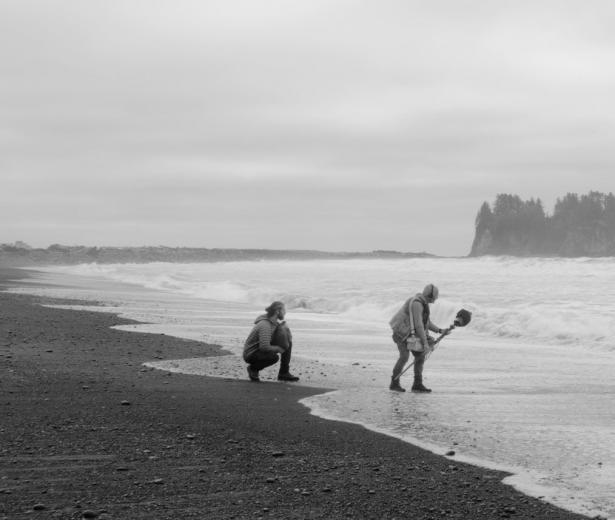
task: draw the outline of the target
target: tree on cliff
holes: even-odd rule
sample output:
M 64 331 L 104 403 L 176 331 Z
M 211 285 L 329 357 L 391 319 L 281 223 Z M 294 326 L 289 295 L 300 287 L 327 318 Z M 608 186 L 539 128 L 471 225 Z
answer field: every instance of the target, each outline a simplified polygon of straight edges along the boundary
M 549 216 L 545 213 L 541 199 L 523 201 L 518 195 L 498 194 L 492 210 L 487 202 L 483 203 L 477 215 L 475 223 L 476 231 L 470 255 L 475 256 L 487 254 L 528 256 L 533 255 L 590 256 L 615 255 L 615 197 L 612 193 L 606 194 L 592 191 L 585 195 L 580 196 L 570 193 L 556 201 L 553 216 Z

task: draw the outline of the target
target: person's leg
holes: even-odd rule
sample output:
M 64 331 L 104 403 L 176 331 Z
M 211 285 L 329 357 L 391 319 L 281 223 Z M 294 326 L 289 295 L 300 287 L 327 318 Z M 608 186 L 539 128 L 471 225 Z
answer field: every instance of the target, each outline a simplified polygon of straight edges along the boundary
M 403 369 L 409 358 L 409 352 L 407 346 L 405 342 L 396 343 L 399 353 L 399 357 L 393 369 L 392 380 L 391 378 L 390 389 L 393 390 L 402 392 L 406 390 L 400 386 L 399 377 Z
M 292 335 L 290 330 L 288 326 L 284 321 L 277 326 L 272 335 L 271 342 L 272 345 L 278 346 L 286 350 L 292 346 Z
M 271 342 L 272 345 L 279 346 L 285 350 L 281 355 L 280 360 L 280 364 L 278 376 L 278 380 L 291 381 L 299 381 L 298 377 L 291 374 L 289 369 L 292 352 L 292 335 L 287 325 L 284 323 L 279 325 L 274 332 Z
M 292 342 L 290 345 L 280 357 L 280 361 L 279 374 L 288 374 L 289 372 L 290 363 L 292 352 Z
M 248 362 L 251 369 L 258 372 L 259 371 L 276 363 L 279 358 L 278 354 L 272 352 L 268 352 L 259 350 L 255 352 L 248 358 L 245 360 Z
M 392 374 L 394 378 L 398 376 L 402 371 L 409 358 L 409 352 L 407 347 L 405 343 L 396 343 L 399 353 L 399 358 L 394 366 Z
M 412 387 L 412 391 L 419 392 L 431 392 L 431 389 L 427 388 L 423 385 L 423 377 L 422 379 L 423 369 L 426 358 L 426 351 L 418 352 L 413 351 L 412 353 L 414 357 L 414 382 Z

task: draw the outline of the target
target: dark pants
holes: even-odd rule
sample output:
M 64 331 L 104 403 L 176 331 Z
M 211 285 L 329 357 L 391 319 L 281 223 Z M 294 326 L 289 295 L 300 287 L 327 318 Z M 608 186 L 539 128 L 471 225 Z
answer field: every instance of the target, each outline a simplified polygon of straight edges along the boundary
M 399 375 L 408 361 L 410 353 L 411 351 L 414 358 L 414 363 L 413 367 L 414 371 L 414 385 L 422 384 L 422 377 L 423 369 L 426 357 L 426 351 L 418 352 L 408 350 L 406 342 L 396 343 L 399 351 L 399 357 L 393 369 L 393 378 Z
M 285 350 L 280 356 L 274 352 L 258 350 L 245 360 L 250 364 L 252 369 L 259 371 L 274 364 L 280 359 L 280 363 L 279 374 L 288 374 L 292 351 L 292 336 L 290 330 L 286 324 L 280 324 L 275 330 L 272 336 L 271 345 L 278 346 Z

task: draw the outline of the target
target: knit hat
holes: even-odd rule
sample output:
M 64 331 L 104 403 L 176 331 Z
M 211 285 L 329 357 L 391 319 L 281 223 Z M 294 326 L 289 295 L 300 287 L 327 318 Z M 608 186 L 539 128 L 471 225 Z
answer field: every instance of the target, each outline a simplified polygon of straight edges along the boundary
M 430 299 L 435 302 L 436 299 L 438 298 L 439 292 L 438 288 L 434 285 L 433 284 L 430 284 L 426 285 L 422 293 L 424 297 Z

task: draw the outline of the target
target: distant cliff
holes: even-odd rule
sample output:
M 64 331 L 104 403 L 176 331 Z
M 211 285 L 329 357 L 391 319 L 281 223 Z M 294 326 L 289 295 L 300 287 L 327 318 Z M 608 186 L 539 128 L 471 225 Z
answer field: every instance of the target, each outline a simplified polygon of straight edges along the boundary
M 497 194 L 493 208 L 485 201 L 477 214 L 475 224 L 475 236 L 469 256 L 494 255 L 539 256 L 563 256 L 567 257 L 588 256 L 615 256 L 615 197 L 612 193 L 606 194 L 592 191 L 585 195 L 569 193 L 562 198 L 557 199 L 552 216 L 546 214 L 540 199 L 521 200 L 517 195 Z
M 8 266 L 67 265 L 86 263 L 133 263 L 166 262 L 188 263 L 226 261 L 293 260 L 331 259 L 372 258 L 414 258 L 435 256 L 424 252 L 418 253 L 408 253 L 393 251 L 351 252 L 327 252 L 307 250 L 230 249 L 184 248 L 176 248 L 160 246 L 152 247 L 100 247 L 68 246 L 55 244 L 45 249 L 32 248 L 22 242 L 11 244 L 0 244 L 0 265 Z

